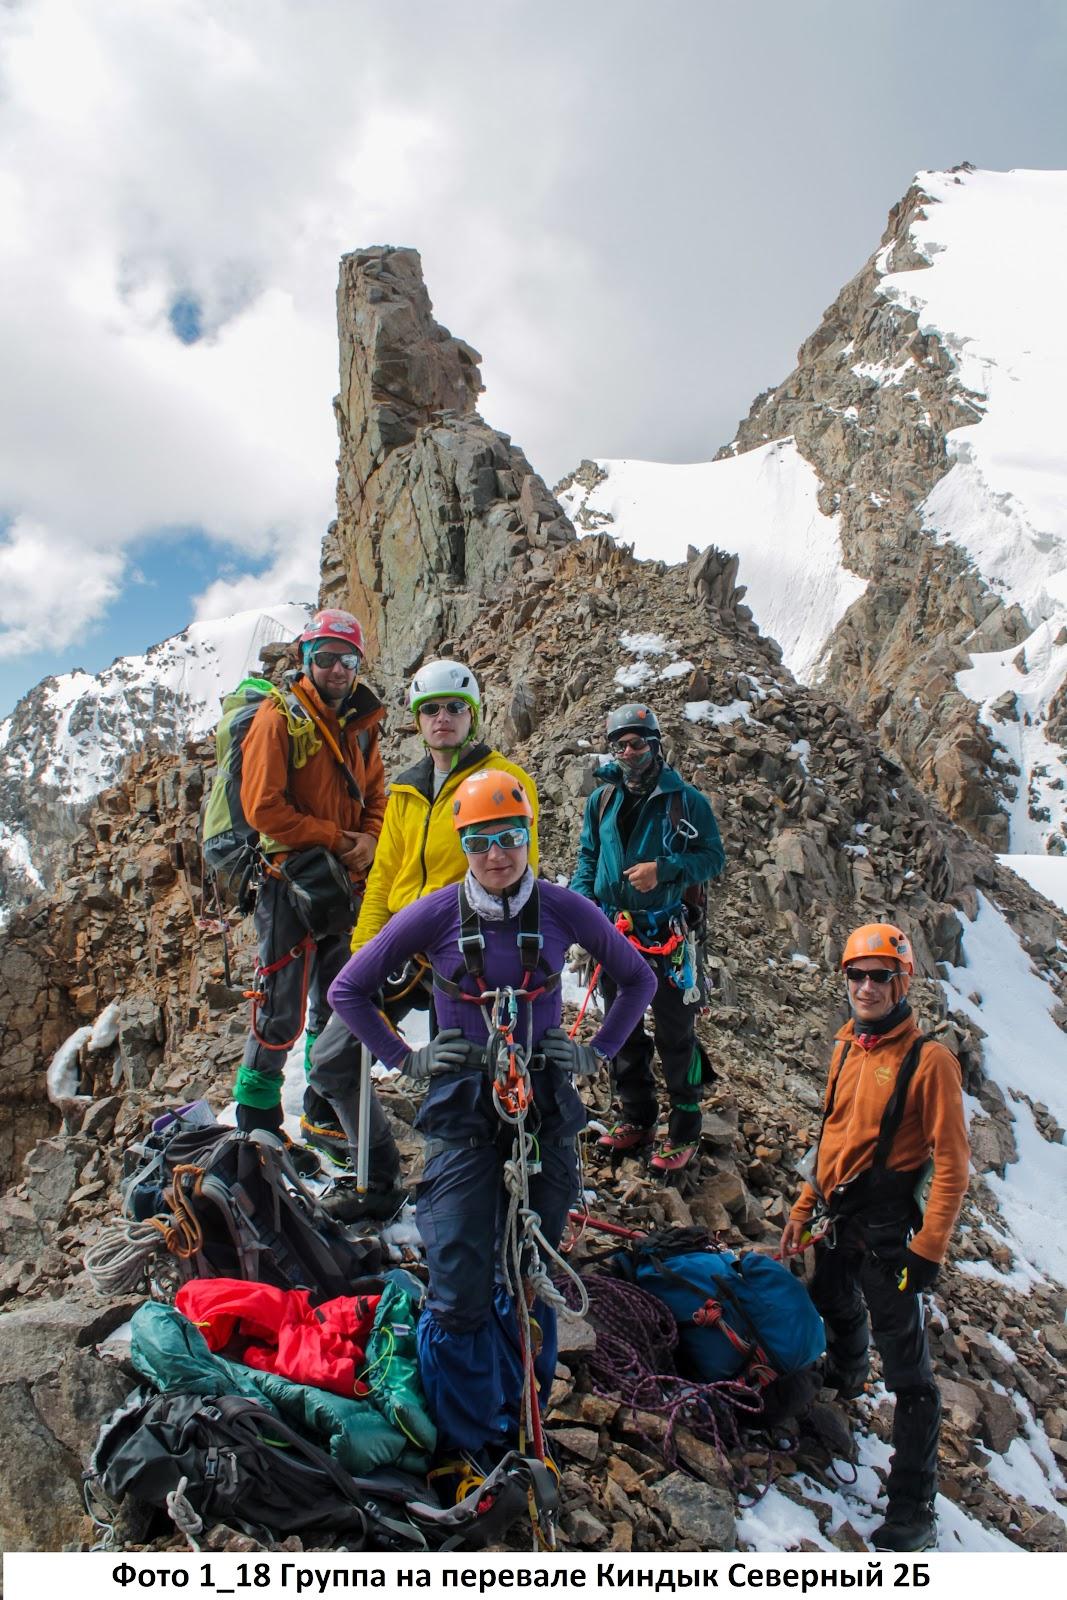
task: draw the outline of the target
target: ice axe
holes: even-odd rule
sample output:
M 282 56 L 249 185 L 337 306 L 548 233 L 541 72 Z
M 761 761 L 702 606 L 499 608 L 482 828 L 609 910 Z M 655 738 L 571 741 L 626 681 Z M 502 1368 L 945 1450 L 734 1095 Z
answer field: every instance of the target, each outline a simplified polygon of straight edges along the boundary
M 371 1097 L 371 1076 L 372 1056 L 369 1048 L 362 1043 L 361 1052 L 356 1179 L 357 1193 L 362 1196 L 368 1192 L 369 1175 Z

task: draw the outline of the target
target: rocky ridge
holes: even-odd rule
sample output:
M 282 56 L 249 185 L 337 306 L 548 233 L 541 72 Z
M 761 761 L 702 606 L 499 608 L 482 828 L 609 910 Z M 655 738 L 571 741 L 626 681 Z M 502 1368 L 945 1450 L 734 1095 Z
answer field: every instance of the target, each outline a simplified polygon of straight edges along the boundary
M 638 562 L 605 537 L 540 546 L 444 610 L 431 649 L 460 649 L 484 682 L 489 735 L 533 771 L 540 788 L 545 872 L 570 871 L 583 797 L 592 787 L 604 707 L 617 701 L 622 666 L 659 709 L 674 760 L 713 799 L 730 865 L 713 892 L 712 1001 L 701 1031 L 721 1075 L 706 1116 L 700 1177 L 691 1195 L 651 1186 L 634 1163 L 612 1175 L 589 1159 L 600 1212 L 635 1224 L 697 1221 L 732 1244 L 772 1245 L 797 1182 L 793 1166 L 816 1126 L 829 1036 L 841 1013 L 834 963 L 849 925 L 886 913 L 910 930 L 926 976 L 914 986 L 918 1008 L 961 1050 L 968 1090 L 983 1108 L 974 1123 L 976 1176 L 949 1270 L 936 1296 L 935 1353 L 948 1413 L 942 1460 L 945 1494 L 1025 1549 L 1062 1548 L 1063 1522 L 999 1487 L 988 1469 L 1025 1423 L 999 1391 L 1014 1388 L 1054 1457 L 1067 1454 L 1063 1289 L 1048 1284 L 1014 1290 L 994 1195 L 982 1179 L 1017 1159 L 1013 1108 L 983 1070 L 980 1031 L 946 1007 L 936 965 L 955 960 L 980 891 L 1002 908 L 1067 1011 L 1065 920 L 934 808 L 842 705 L 794 682 L 739 608 L 730 557 L 709 549 L 678 568 Z M 0 1405 L 22 1474 L 0 1484 L 0 1528 L 9 1547 L 55 1548 L 88 1540 L 75 1471 L 128 1373 L 92 1353 L 129 1311 L 128 1299 L 101 1306 L 79 1263 L 113 1212 L 123 1144 L 157 1111 L 201 1093 L 224 1105 L 245 1019 L 237 1006 L 251 960 L 247 938 L 236 951 L 232 985 L 224 984 L 216 935 L 199 942 L 193 921 L 200 912 L 194 819 L 208 771 L 202 746 L 175 760 L 147 754 L 96 804 L 63 895 L 14 918 L 7 935 L 25 976 L 0 994 L 3 1053 L 18 1063 L 15 1125 L 37 1094 L 38 1123 L 17 1184 L 0 1201 L 0 1297 L 22 1303 L 0 1320 L 15 1354 L 0 1373 Z M 580 1328 L 569 1340 L 548 1420 L 564 1471 L 564 1543 L 586 1549 L 731 1548 L 738 1486 L 760 1472 L 765 1452 L 747 1452 L 728 1463 L 691 1435 L 678 1438 L 679 1467 L 670 1470 L 653 1449 L 663 1425 L 593 1392 Z M 775 1453 L 781 1491 L 801 1500 L 838 1548 L 862 1547 L 855 1528 L 831 1526 L 831 1512 L 796 1476 L 835 1486 L 832 1459 L 849 1451 L 843 1410 L 822 1402 L 789 1448 Z M 116 1000 L 115 1035 L 95 1051 L 82 1039 L 80 1093 L 60 1112 L 44 1106 L 40 1080 L 52 1047 Z M 366 597 L 392 615 L 382 637 L 414 637 L 401 588 L 384 582 Z M 406 1130 L 414 1108 L 406 1092 L 386 1094 L 398 1127 Z M 335 531 L 325 582 L 352 556 Z M 885 1409 L 863 1401 L 864 1426 L 885 1433 Z M 419 440 L 398 445 L 396 470 L 418 458 Z M 1044 1138 L 1062 1143 L 1063 1131 L 1035 1107 Z M 402 735 L 390 734 L 386 765 L 397 769 Z M 472 618 L 460 636 L 443 631 L 459 613 Z M 961 1270 L 968 1259 L 991 1269 L 988 1281 Z M 354 344 L 341 359 L 357 371 L 365 354 Z M 352 438 L 373 433 L 374 417 L 358 419 Z M 10 1161 L 28 1145 L 9 1131 Z M 482 525 L 469 519 L 464 537 L 477 544 Z M 413 589 L 408 603 L 418 617 L 425 600 Z M 661 627 L 657 643 L 630 631 Z M 365 529 L 354 505 L 356 544 Z
M 981 419 L 984 397 L 961 386 L 954 354 L 935 333 L 921 333 L 916 315 L 881 292 L 880 280 L 886 273 L 921 272 L 931 264 L 914 246 L 910 230 L 937 202 L 917 183 L 892 210 L 879 248 L 825 312 L 820 326 L 800 348 L 795 369 L 780 385 L 758 396 L 731 443 L 716 460 L 790 436 L 821 479 L 820 505 L 825 514 L 838 516 L 844 563 L 869 583 L 828 640 L 820 683 L 840 699 L 951 816 L 997 851 L 1009 848 L 1005 790 L 1021 774 L 995 759 L 991 732 L 978 720 L 978 708 L 956 687 L 955 674 L 970 666 L 971 652 L 1003 651 L 1023 643 L 1033 627 L 1017 606 L 1003 603 L 959 546 L 936 543 L 922 527 L 920 506 L 951 465 L 945 435 Z M 971 167 L 954 168 L 958 184 Z

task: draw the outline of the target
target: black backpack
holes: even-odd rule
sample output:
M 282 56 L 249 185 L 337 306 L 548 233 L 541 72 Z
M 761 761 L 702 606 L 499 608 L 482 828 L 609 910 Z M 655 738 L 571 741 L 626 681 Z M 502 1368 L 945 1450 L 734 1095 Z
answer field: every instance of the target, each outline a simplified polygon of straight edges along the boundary
M 324 1548 L 410 1552 L 431 1549 L 477 1549 L 500 1542 L 511 1526 L 534 1510 L 543 1529 L 557 1516 L 559 1502 L 554 1480 L 544 1463 L 511 1453 L 460 1503 L 443 1509 L 427 1500 L 424 1482 L 391 1470 L 358 1479 L 262 1405 L 242 1397 L 157 1394 L 138 1389 L 104 1423 L 83 1481 L 86 1506 L 99 1528 L 112 1528 L 98 1495 L 165 1512 L 191 1542 L 213 1521 L 233 1526 L 268 1544 L 295 1534 Z
M 167 1248 L 179 1263 L 182 1277 L 227 1277 L 309 1291 L 320 1300 L 351 1294 L 354 1281 L 379 1272 L 382 1248 L 375 1238 L 352 1239 L 324 1210 L 296 1172 L 281 1139 L 263 1130 L 242 1131 L 218 1124 L 193 1128 L 178 1122 L 161 1148 L 145 1149 L 146 1161 L 124 1184 L 124 1208 L 128 1216 L 166 1218 L 163 1230 Z
M 86 1503 L 95 1519 L 103 1521 L 94 1493 L 98 1485 L 115 1502 L 128 1496 L 140 1505 L 166 1511 L 179 1529 L 194 1539 L 207 1523 L 224 1522 L 268 1543 L 297 1533 L 357 1549 L 366 1548 L 368 1520 L 356 1482 L 328 1455 L 263 1406 L 242 1397 L 227 1395 L 159 1394 L 138 1390 L 104 1422 L 85 1480 Z M 409 1548 L 423 1548 L 417 1537 Z

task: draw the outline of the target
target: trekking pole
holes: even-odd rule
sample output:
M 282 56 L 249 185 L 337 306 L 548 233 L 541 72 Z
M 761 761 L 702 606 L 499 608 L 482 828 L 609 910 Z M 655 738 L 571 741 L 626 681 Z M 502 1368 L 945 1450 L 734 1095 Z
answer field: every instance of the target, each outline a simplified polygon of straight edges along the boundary
M 368 1168 L 369 1164 L 371 1101 L 371 1073 L 372 1057 L 370 1049 L 365 1044 L 361 1045 L 360 1092 L 358 1127 L 356 1186 L 358 1195 L 364 1195 L 368 1192 L 369 1182 Z

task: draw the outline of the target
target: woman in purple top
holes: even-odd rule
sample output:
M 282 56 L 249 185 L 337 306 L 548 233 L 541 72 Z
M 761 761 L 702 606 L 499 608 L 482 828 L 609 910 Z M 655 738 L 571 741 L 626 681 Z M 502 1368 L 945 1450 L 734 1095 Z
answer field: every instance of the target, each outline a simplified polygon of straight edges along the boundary
M 557 1245 L 578 1189 L 577 1136 L 587 1117 L 571 1078 L 596 1071 L 600 1061 L 615 1054 L 643 1014 L 656 985 L 650 967 L 593 904 L 565 888 L 533 877 L 528 865 L 530 803 L 514 775 L 488 769 L 475 774 L 457 790 L 453 813 L 470 869 L 463 884 L 442 889 L 406 907 L 346 965 L 330 989 L 329 1002 L 347 1026 L 379 1059 L 429 1086 L 415 1125 L 426 1137 L 424 1176 L 417 1190 L 416 1215 L 429 1266 L 429 1291 L 419 1330 L 420 1371 L 443 1451 L 483 1454 L 487 1447 L 508 1445 L 517 1425 L 523 1378 L 514 1308 L 500 1283 L 498 1230 L 506 1205 L 501 1167 L 510 1154 L 515 1130 L 498 1112 L 485 1062 L 492 1008 L 477 1002 L 482 990 L 509 987 L 529 993 L 519 1000 L 513 1036 L 532 1057 L 533 1109 L 527 1127 L 535 1133 L 541 1170 L 530 1176 L 530 1200 L 549 1245 Z M 373 999 L 387 976 L 420 952 L 433 967 L 438 1035 L 414 1050 L 384 1022 Z M 570 1040 L 561 1028 L 560 974 L 574 942 L 588 950 L 618 986 L 617 996 L 590 1046 Z M 555 1366 L 555 1320 L 549 1306 L 534 1308 L 544 1336 L 536 1371 L 543 1390 L 550 1386 Z

